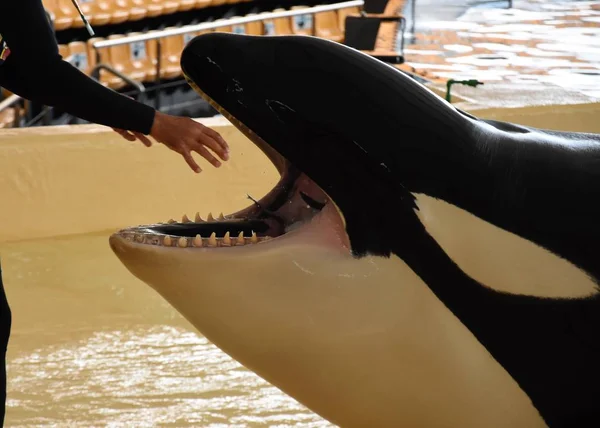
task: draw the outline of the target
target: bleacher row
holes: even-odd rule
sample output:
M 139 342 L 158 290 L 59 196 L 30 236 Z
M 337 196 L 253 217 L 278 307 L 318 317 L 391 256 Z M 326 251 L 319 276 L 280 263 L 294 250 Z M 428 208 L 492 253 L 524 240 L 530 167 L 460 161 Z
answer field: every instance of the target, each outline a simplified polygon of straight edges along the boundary
M 181 12 L 215 6 L 245 2 L 250 0 L 81 0 L 80 5 L 81 10 L 92 26 L 110 25 L 133 21 Z M 55 30 L 59 31 L 71 28 L 82 28 L 84 24 L 73 5 L 71 0 L 41 0 L 54 23 Z
M 343 42 L 344 34 L 344 24 L 346 16 L 359 13 L 358 7 L 316 13 L 313 18 L 310 14 L 297 16 L 262 20 L 239 25 L 219 27 L 212 31 L 257 35 L 313 34 L 318 37 Z M 100 62 L 109 65 L 133 80 L 141 82 L 153 82 L 157 80 L 157 40 L 150 40 L 99 49 Z M 189 33 L 160 39 L 161 53 L 160 79 L 174 79 L 182 76 L 180 65 L 180 55 L 185 45 L 199 33 Z M 59 46 L 60 52 L 63 58 L 71 57 L 72 64 L 90 76 L 97 63 L 96 52 L 92 45 L 103 38 L 95 37 L 85 42 L 75 41 Z M 99 76 L 102 84 L 116 90 L 126 86 L 126 81 L 102 69 Z M 120 34 L 108 35 L 109 40 L 124 37 Z M 291 9 L 303 8 L 307 6 L 296 6 Z M 136 35 L 142 33 L 129 33 L 126 35 Z

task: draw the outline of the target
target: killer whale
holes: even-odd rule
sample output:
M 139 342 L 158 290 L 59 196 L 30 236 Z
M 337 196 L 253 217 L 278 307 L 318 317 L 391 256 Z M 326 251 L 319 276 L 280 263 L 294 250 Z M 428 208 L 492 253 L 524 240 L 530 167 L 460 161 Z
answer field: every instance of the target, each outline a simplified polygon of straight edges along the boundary
M 182 53 L 182 68 L 191 85 L 267 153 L 281 170 L 301 171 L 319 186 L 340 213 L 347 241 L 343 243 L 357 259 L 370 256 L 401 258 L 519 385 L 549 426 L 587 426 L 589 418 L 598 422 L 600 412 L 595 406 L 600 377 L 596 361 L 600 353 L 597 336 L 600 326 L 596 285 L 598 274 L 595 258 L 598 181 L 595 168 L 600 135 L 558 132 L 481 119 L 460 111 L 395 69 L 342 45 L 314 38 L 298 36 L 260 37 L 208 33 L 191 41 Z M 576 284 L 565 277 L 561 296 L 550 297 L 527 290 L 500 291 L 471 277 L 453 255 L 452 243 L 441 243 L 438 231 L 428 225 L 416 195 L 425 195 L 435 201 L 443 201 L 542 248 L 559 261 L 566 260 L 578 274 Z M 216 226 L 181 223 L 127 230 L 110 238 L 114 249 L 123 244 L 123 236 L 136 241 L 140 231 L 154 244 L 161 234 L 184 237 Z M 285 179 L 278 195 L 290 196 Z M 231 237 L 222 236 L 225 246 L 231 246 Z M 268 200 L 278 210 L 282 204 Z M 259 207 L 260 216 L 269 214 Z

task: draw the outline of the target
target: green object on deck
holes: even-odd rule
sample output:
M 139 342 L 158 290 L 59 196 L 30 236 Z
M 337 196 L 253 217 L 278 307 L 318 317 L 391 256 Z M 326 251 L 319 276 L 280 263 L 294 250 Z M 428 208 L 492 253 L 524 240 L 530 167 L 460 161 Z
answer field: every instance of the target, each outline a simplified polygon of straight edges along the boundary
M 476 87 L 481 84 L 481 85 L 485 83 L 479 81 L 475 79 L 465 80 L 457 80 L 451 79 L 446 82 L 447 90 L 445 99 L 449 102 L 451 102 L 451 86 L 454 84 L 461 84 L 469 86 Z

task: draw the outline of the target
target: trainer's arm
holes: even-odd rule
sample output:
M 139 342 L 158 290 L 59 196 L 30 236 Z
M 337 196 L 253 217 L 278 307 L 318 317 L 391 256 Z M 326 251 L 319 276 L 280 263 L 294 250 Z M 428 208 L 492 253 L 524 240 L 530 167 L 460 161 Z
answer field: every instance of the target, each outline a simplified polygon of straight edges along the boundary
M 137 102 L 102 85 L 62 59 L 59 53 L 53 30 L 47 19 L 41 0 L 0 0 L 0 33 L 4 38 L 11 52 L 5 63 L 0 66 L 0 85 L 26 99 L 46 105 L 58 107 L 71 114 L 88 121 L 116 128 L 138 132 L 146 135 L 150 134 L 156 111 L 151 107 Z

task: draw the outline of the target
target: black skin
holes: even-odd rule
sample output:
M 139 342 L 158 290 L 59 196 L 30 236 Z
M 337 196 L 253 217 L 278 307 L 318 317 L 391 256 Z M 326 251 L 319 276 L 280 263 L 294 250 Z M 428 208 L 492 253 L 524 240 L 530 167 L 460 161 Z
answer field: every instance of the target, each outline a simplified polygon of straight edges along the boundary
M 466 275 L 431 237 L 417 217 L 413 191 L 442 199 L 506 230 L 533 241 L 585 270 L 596 282 L 600 276 L 600 225 L 600 135 L 546 131 L 506 123 L 481 120 L 456 109 L 401 72 L 349 48 L 320 39 L 299 36 L 259 37 L 228 34 L 209 34 L 199 36 L 184 49 L 181 64 L 190 81 L 328 192 L 344 214 L 354 255 L 399 256 L 420 276 L 440 300 L 461 320 L 525 391 L 547 424 L 552 427 L 600 427 L 600 299 L 596 296 L 583 299 L 547 299 L 498 293 Z

